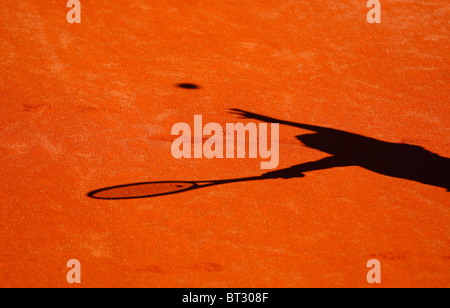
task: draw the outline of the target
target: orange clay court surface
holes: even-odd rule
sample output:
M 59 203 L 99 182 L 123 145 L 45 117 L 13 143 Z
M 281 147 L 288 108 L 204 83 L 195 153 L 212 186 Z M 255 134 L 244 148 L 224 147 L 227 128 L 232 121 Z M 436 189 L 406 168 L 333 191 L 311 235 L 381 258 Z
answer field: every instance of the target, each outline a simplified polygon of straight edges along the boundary
M 366 262 L 377 258 L 381 263 L 383 287 L 450 287 L 450 193 L 442 186 L 382 174 L 357 165 L 306 172 L 303 178 L 261 180 L 218 185 L 162 197 L 131 200 L 100 200 L 87 197 L 89 192 L 106 187 L 143 182 L 220 180 L 263 175 L 259 159 L 174 159 L 171 153 L 171 127 L 178 122 L 193 124 L 194 115 L 203 115 L 204 123 L 260 122 L 241 118 L 228 110 L 236 108 L 273 118 L 331 128 L 410 148 L 434 153 L 447 166 L 450 155 L 449 62 L 449 0 L 386 0 L 382 2 L 382 24 L 367 24 L 366 0 L 247 0 L 152 0 L 82 0 L 82 24 L 68 24 L 66 1 L 14 0 L 0 2 L 0 174 L 2 182 L 0 189 L 0 287 L 66 287 L 67 260 L 79 259 L 82 267 L 82 287 L 368 287 Z M 298 127 L 280 125 L 280 169 L 325 158 L 330 154 L 300 142 L 296 136 L 312 133 Z M 198 89 L 179 88 L 180 83 L 196 84 Z

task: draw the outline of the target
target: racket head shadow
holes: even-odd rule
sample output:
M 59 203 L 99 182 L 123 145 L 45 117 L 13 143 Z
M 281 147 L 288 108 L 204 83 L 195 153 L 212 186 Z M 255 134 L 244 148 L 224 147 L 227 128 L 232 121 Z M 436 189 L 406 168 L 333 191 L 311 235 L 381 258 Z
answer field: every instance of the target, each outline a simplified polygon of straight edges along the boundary
M 129 184 L 104 188 L 88 193 L 88 197 L 95 199 L 106 200 L 119 200 L 136 199 L 151 198 L 181 193 L 196 189 L 200 187 L 197 182 L 185 181 L 161 181 L 157 182 L 148 182 Z

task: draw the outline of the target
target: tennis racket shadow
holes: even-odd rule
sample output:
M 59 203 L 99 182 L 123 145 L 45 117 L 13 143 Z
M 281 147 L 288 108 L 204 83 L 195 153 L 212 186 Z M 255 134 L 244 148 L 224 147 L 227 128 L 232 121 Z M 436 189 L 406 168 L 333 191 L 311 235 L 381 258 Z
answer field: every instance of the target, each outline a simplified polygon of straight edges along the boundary
M 255 177 L 251 177 L 235 179 L 210 181 L 168 181 L 146 182 L 122 185 L 104 188 L 90 192 L 87 196 L 94 199 L 107 200 L 119 200 L 151 198 L 178 194 L 202 188 L 232 183 L 254 181 L 268 179 L 268 177 L 262 176 L 257 176 Z

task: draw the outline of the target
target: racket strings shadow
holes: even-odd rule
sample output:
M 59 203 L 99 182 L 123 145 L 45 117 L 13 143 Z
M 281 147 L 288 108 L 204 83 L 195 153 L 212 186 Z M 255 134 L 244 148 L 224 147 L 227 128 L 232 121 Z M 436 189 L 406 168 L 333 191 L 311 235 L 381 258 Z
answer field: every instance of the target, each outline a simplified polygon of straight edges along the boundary
M 190 191 L 198 188 L 198 184 L 194 182 L 182 181 L 184 182 L 170 181 L 161 181 L 159 182 L 146 182 L 122 185 L 105 188 L 90 192 L 88 196 L 95 199 L 106 200 L 121 200 L 132 199 L 149 198 L 168 195 Z

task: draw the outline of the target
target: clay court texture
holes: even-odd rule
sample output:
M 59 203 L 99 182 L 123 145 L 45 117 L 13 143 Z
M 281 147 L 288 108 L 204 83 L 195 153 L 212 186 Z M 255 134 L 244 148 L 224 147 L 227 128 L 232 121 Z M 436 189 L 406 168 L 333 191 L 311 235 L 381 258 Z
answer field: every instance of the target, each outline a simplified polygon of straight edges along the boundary
M 66 1 L 14 0 L 0 2 L 0 179 L 0 287 L 375 287 L 366 281 L 368 259 L 378 259 L 381 265 L 382 287 L 450 287 L 450 212 L 448 167 L 450 154 L 449 63 L 449 0 L 382 0 L 382 24 L 368 24 L 366 0 L 248 0 L 155 0 L 82 0 L 81 24 L 68 24 Z M 194 115 L 202 115 L 204 123 L 265 123 L 272 119 L 290 122 L 280 123 L 280 134 L 279 173 L 262 180 L 224 183 L 164 196 L 133 199 L 103 200 L 87 194 L 105 188 L 144 182 L 203 181 L 258 177 L 271 170 L 260 170 L 260 159 L 176 159 L 171 154 L 173 124 L 193 123 Z M 81 262 L 82 284 L 70 285 L 66 282 L 67 261 L 74 258 Z M 332 155 L 341 159 L 306 171 L 292 166 L 320 161 Z M 137 191 L 112 190 L 110 197 L 131 196 Z M 328 135 L 306 129 L 305 124 L 327 129 Z

